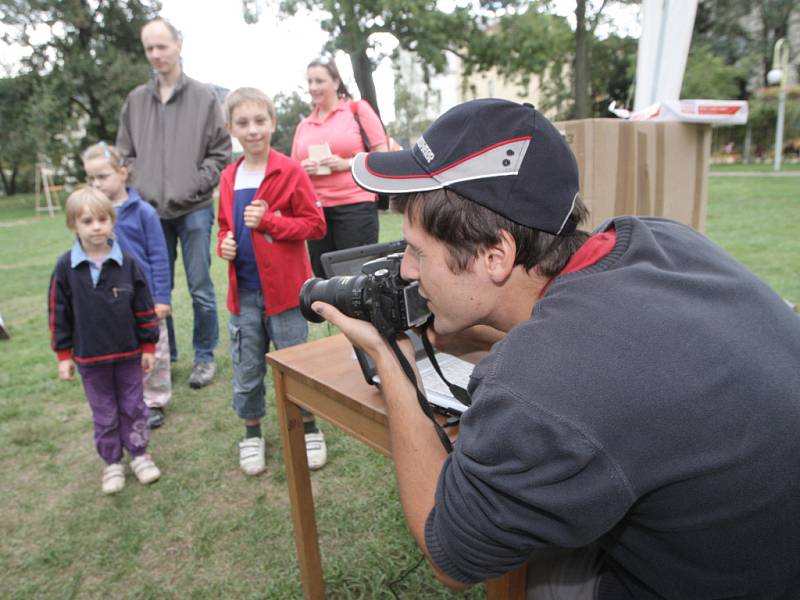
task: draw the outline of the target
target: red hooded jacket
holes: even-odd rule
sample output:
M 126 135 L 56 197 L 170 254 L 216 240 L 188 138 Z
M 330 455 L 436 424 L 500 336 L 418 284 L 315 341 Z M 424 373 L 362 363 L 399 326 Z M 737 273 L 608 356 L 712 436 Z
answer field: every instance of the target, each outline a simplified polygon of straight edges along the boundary
M 323 212 L 309 178 L 299 163 L 273 149 L 269 155 L 265 176 L 254 197 L 265 201 L 268 207 L 258 227 L 250 230 L 267 316 L 271 316 L 298 306 L 300 289 L 305 280 L 311 277 L 311 268 L 305 241 L 309 239 L 321 239 L 327 231 Z M 221 173 L 218 218 L 219 226 L 217 252 L 221 257 L 220 245 L 229 231 L 233 231 L 235 220 L 233 213 L 234 186 L 236 171 L 244 158 L 240 158 Z M 234 314 L 239 315 L 239 301 L 235 264 L 231 260 L 228 265 L 229 284 L 226 307 Z

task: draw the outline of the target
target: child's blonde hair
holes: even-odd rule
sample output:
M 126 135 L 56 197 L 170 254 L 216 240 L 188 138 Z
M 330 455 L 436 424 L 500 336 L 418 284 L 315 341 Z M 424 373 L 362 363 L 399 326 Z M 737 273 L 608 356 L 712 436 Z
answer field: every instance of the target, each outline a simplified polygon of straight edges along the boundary
M 100 216 L 105 215 L 110 218 L 112 225 L 116 222 L 116 212 L 111 202 L 105 194 L 94 187 L 87 186 L 74 191 L 67 199 L 65 207 L 66 223 L 67 227 L 72 231 L 76 231 L 76 222 L 86 208 L 94 216 Z
M 118 171 L 124 167 L 121 152 L 115 146 L 109 145 L 106 142 L 102 141 L 87 148 L 81 155 L 82 162 L 86 162 L 93 159 L 102 157 L 107 159 L 114 170 Z
M 276 114 L 273 102 L 269 96 L 257 88 L 249 87 L 242 87 L 230 92 L 226 97 L 224 104 L 224 108 L 225 122 L 230 125 L 232 122 L 232 115 L 235 108 L 240 105 L 246 102 L 251 102 L 260 104 L 266 107 L 268 113 L 274 124 L 276 121 Z

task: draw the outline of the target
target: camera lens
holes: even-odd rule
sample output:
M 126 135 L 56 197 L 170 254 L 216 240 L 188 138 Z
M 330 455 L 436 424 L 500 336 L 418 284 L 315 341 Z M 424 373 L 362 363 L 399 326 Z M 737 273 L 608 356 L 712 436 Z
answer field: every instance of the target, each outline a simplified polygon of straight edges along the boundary
M 328 279 L 314 278 L 307 280 L 303 285 L 300 292 L 300 307 L 302 315 L 310 322 L 323 322 L 323 318 L 311 309 L 311 305 L 318 300 L 332 305 L 346 315 L 363 320 L 370 320 L 363 303 L 362 294 L 364 286 L 367 280 L 367 275 L 357 276 L 339 276 Z

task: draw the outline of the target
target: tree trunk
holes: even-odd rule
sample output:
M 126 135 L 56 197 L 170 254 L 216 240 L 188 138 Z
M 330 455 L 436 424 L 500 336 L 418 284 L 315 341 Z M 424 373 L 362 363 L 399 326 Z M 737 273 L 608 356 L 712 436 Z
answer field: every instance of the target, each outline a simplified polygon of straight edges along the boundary
M 14 164 L 12 167 L 10 179 L 6 176 L 6 171 L 2 163 L 0 161 L 0 182 L 1 182 L 6 196 L 12 196 L 16 194 L 16 181 L 19 168 L 19 164 Z
M 349 53 L 354 76 L 362 99 L 368 101 L 379 117 L 380 115 L 377 99 L 377 96 L 373 78 L 372 64 L 367 55 L 365 47 Z
M 9 184 L 6 177 L 4 168 L 3 167 L 2 162 L 0 162 L 0 182 L 2 182 L 3 188 L 7 196 L 10 196 L 9 189 Z
M 576 17 L 575 41 L 576 45 L 574 67 L 574 90 L 575 94 L 574 117 L 578 119 L 590 118 L 591 114 L 589 105 L 588 46 L 586 23 L 586 0 L 577 0 L 575 13 Z
M 15 164 L 12 170 L 11 179 L 9 184 L 7 188 L 7 195 L 11 196 L 16 194 L 16 186 L 17 176 L 19 171 L 19 167 Z

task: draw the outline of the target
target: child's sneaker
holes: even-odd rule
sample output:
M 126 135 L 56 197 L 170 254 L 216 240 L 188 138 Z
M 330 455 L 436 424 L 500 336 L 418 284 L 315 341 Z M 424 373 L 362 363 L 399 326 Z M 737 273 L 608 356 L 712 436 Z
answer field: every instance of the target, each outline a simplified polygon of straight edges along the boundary
M 327 459 L 327 452 L 325 440 L 322 431 L 304 434 L 309 470 L 315 470 L 320 469 L 325 466 Z
M 244 473 L 248 475 L 256 475 L 261 473 L 266 470 L 265 459 L 265 444 L 263 438 L 259 437 L 253 437 L 245 439 L 239 443 L 240 455 L 240 466 Z
M 161 472 L 148 454 L 144 454 L 133 459 L 130 464 L 132 470 L 139 481 L 143 484 L 149 484 L 155 482 L 160 478 Z
M 102 491 L 106 494 L 114 494 L 120 492 L 124 487 L 125 479 L 124 468 L 121 463 L 115 463 L 106 466 L 103 471 L 102 480 Z

